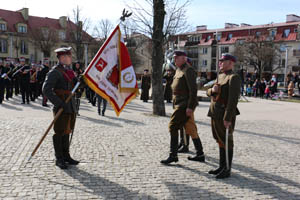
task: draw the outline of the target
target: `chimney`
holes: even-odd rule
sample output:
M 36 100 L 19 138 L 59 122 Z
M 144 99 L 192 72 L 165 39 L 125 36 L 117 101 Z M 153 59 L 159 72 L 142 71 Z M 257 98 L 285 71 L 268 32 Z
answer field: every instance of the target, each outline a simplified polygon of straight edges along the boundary
M 20 11 L 25 21 L 28 21 L 29 15 L 29 9 L 27 8 L 23 8 L 20 10 L 18 10 L 19 13 Z
M 196 27 L 196 31 L 203 31 L 207 30 L 207 25 L 201 25 Z
M 290 15 L 286 15 L 286 20 L 287 24 L 289 22 L 300 22 L 300 17 L 294 14 L 288 14 Z
M 245 27 L 252 26 L 250 24 L 242 23 L 241 22 L 240 27 Z
M 67 17 L 66 16 L 63 16 L 59 17 L 59 23 L 62 28 L 66 28 L 67 26 Z
M 239 25 L 238 24 L 230 23 L 225 23 L 225 29 L 228 28 L 232 28 L 239 27 Z

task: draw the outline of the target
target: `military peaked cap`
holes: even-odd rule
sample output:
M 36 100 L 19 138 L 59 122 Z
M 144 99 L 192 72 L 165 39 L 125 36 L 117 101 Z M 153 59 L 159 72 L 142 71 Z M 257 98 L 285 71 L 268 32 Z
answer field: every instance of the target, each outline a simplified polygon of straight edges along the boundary
M 173 56 L 175 57 L 176 56 L 187 56 L 187 54 L 185 52 L 181 51 L 175 51 Z
M 57 58 L 58 57 L 61 55 L 71 55 L 71 51 L 72 47 L 63 47 L 59 48 L 53 51 L 57 54 Z
M 222 57 L 218 60 L 220 61 L 224 61 L 229 60 L 233 62 L 236 62 L 236 57 L 228 53 L 224 53 L 226 54 L 222 54 Z

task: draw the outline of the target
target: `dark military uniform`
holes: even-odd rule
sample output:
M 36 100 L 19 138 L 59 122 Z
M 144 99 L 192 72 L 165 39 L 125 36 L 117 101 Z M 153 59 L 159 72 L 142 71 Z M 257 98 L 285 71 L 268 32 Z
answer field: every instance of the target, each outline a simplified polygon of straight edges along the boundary
M 150 75 L 143 75 L 141 79 L 141 87 L 142 91 L 141 94 L 141 100 L 144 100 L 142 101 L 147 102 L 149 99 L 149 90 L 151 86 L 151 80 Z
M 74 130 L 76 115 L 76 108 L 74 95 L 68 103 L 65 103 L 66 100 L 71 93 L 74 85 L 77 80 L 73 71 L 65 66 L 59 64 L 52 68 L 47 75 L 42 89 L 44 95 L 54 104 L 53 113 L 55 116 L 60 108 L 63 108 L 63 113 L 59 116 L 57 120 L 54 124 L 54 128 L 53 143 L 55 152 L 56 160 L 56 165 L 62 169 L 66 169 L 67 167 L 66 163 L 77 165 L 79 162 L 72 159 L 69 153 L 69 137 L 70 133 Z M 56 50 L 57 53 L 70 53 L 70 48 L 61 48 Z
M 172 90 L 171 86 L 173 81 L 173 74 L 172 73 L 170 74 L 166 74 L 168 75 L 164 76 L 165 81 L 166 79 L 166 83 L 164 91 L 164 99 L 169 103 L 171 103 L 172 97 Z
M 46 76 L 49 71 L 49 66 L 44 65 L 41 71 L 40 70 L 39 81 L 42 86 L 46 78 Z M 47 97 L 43 94 L 42 93 L 43 101 L 42 99 L 42 104 L 43 106 L 47 106 Z
M 177 68 L 172 85 L 173 97 L 173 103 L 174 111 L 171 117 L 169 124 L 169 131 L 171 135 L 170 150 L 171 151 L 169 159 L 160 161 L 164 164 L 167 164 L 178 161 L 177 155 L 178 145 L 178 130 L 184 127 L 186 131 L 186 133 L 192 136 L 195 147 L 197 151 L 197 155 L 194 157 L 189 157 L 189 160 L 202 161 L 202 163 L 205 159 L 201 142 L 197 132 L 197 128 L 194 119 L 194 113 L 190 118 L 186 114 L 186 109 L 188 108 L 194 110 L 198 104 L 197 97 L 197 90 L 196 79 L 197 75 L 194 69 L 190 65 L 184 64 L 179 68 Z
M 213 174 L 217 174 L 222 173 L 222 170 L 226 170 L 226 159 L 225 148 L 226 140 L 225 142 L 226 136 L 226 129 L 224 125 L 224 121 L 232 122 L 229 130 L 228 146 L 229 158 L 229 166 L 231 166 L 232 159 L 233 155 L 233 145 L 234 147 L 233 138 L 233 132 L 234 130 L 236 117 L 239 113 L 237 106 L 240 93 L 241 80 L 238 74 L 236 74 L 231 70 L 224 73 L 220 73 L 218 79 L 218 83 L 221 89 L 220 95 L 217 101 L 212 98 L 208 114 L 209 117 L 211 117 L 211 121 L 212 133 L 214 138 L 217 142 L 219 146 L 220 160 L 220 165 L 217 170 L 213 170 L 208 173 Z M 212 92 L 212 89 L 209 89 L 208 88 L 207 95 L 212 97 L 217 95 Z M 229 172 L 230 174 L 230 169 L 227 169 Z
M 80 106 L 80 99 L 82 95 L 84 88 L 78 88 L 75 94 L 76 104 L 76 112 L 78 116 L 80 116 L 79 112 Z M 77 78 L 80 79 L 80 76 L 81 78 L 83 72 L 85 71 L 83 70 L 82 70 L 80 66 L 79 67 L 78 69 L 75 65 L 73 68 L 73 72 L 74 71 Z M 79 64 L 81 63 L 78 62 L 74 65 Z
M 25 104 L 25 98 L 28 104 L 29 104 L 30 85 L 30 75 L 29 70 L 30 72 L 30 67 L 26 65 L 24 66 L 25 67 L 21 66 L 22 70 L 20 70 L 20 86 L 22 98 L 22 104 Z
M 3 81 L 3 96 L 5 92 L 6 101 L 7 100 L 10 98 L 11 86 L 11 80 L 9 75 L 11 71 L 12 70 L 8 64 L 6 64 L 2 69 L 2 75 L 5 77 L 2 77 Z M 4 100 L 4 95 L 3 98 Z M 5 74 L 7 75 L 4 75 Z

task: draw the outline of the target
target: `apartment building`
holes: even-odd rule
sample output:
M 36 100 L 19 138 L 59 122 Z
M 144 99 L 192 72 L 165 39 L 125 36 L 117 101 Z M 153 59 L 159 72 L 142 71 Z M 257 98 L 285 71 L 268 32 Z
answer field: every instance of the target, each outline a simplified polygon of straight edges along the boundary
M 274 63 L 272 65 L 265 68 L 265 72 L 274 73 L 283 76 L 286 63 L 287 65 L 287 72 L 300 70 L 300 17 L 293 14 L 286 16 L 286 22 L 280 23 L 274 23 L 259 25 L 252 25 L 241 23 L 240 25 L 226 22 L 224 28 L 209 30 L 206 25 L 197 26 L 195 31 L 181 34 L 172 37 L 169 45 L 175 49 L 185 50 L 193 63 L 193 65 L 197 67 L 199 74 L 204 73 L 208 74 L 208 76 L 215 74 L 217 61 L 221 53 L 234 53 L 237 43 L 241 43 L 251 37 L 260 37 L 267 41 L 271 41 L 279 48 L 279 59 Z M 254 67 L 250 64 L 242 66 L 245 70 L 254 71 Z M 286 54 L 287 56 L 287 64 L 286 61 Z M 275 70 L 269 70 L 271 69 L 277 69 Z

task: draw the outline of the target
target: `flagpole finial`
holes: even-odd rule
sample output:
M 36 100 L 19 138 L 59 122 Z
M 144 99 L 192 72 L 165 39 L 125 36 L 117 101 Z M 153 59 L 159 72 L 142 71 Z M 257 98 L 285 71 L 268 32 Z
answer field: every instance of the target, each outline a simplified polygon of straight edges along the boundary
M 130 17 L 132 15 L 132 11 L 130 14 L 128 10 L 127 12 L 125 9 L 125 7 L 122 12 L 122 16 L 120 18 L 121 21 L 124 22 L 126 18 Z

